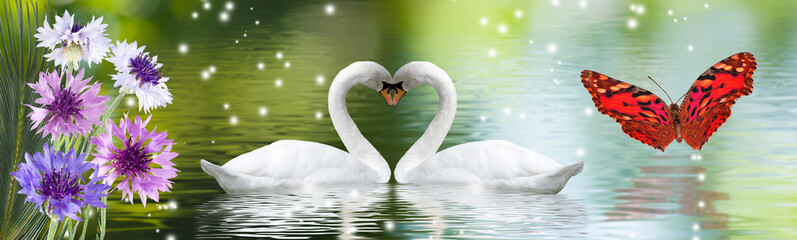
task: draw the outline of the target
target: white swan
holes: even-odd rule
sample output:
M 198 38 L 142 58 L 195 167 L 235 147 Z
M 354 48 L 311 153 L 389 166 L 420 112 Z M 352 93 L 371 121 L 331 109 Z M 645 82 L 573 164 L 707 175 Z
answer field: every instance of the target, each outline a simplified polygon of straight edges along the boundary
M 331 84 L 328 96 L 329 114 L 335 129 L 349 153 L 322 143 L 294 140 L 281 140 L 234 158 L 220 167 L 202 159 L 201 166 L 204 171 L 215 178 L 221 187 L 228 193 L 239 193 L 263 191 L 278 187 L 295 187 L 308 185 L 354 183 L 384 183 L 390 180 L 391 173 L 388 163 L 365 137 L 361 133 L 349 115 L 346 106 L 346 95 L 353 86 L 361 84 L 380 92 L 388 104 L 392 104 L 387 83 L 391 78 L 390 73 L 382 66 L 373 62 L 355 62 L 339 72 Z
M 399 161 L 393 174 L 399 183 L 409 183 L 428 184 L 432 183 L 477 184 L 485 186 L 514 188 L 541 194 L 556 194 L 562 189 L 570 178 L 582 170 L 583 161 L 565 167 L 550 158 L 503 140 L 493 140 L 465 143 L 437 152 L 452 124 L 456 113 L 457 96 L 453 82 L 445 71 L 430 62 L 412 62 L 405 65 L 397 71 L 391 83 L 397 91 L 392 104 L 396 104 L 406 92 L 423 84 L 431 85 L 437 91 L 440 103 L 437 113 L 422 136 L 412 146 Z

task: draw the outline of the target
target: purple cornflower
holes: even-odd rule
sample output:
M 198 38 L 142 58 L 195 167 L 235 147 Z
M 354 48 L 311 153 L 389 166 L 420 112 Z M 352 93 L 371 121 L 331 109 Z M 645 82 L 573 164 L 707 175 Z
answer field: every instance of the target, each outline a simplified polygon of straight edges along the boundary
M 144 122 L 138 115 L 133 123 L 126 115 L 121 120 L 118 126 L 109 120 L 106 124 L 106 128 L 110 133 L 100 135 L 91 139 L 90 143 L 96 146 L 97 153 L 93 154 L 95 158 L 92 162 L 98 164 L 100 174 L 108 176 L 104 179 L 106 184 L 112 184 L 121 175 L 122 181 L 114 187 L 123 193 L 122 199 L 127 198 L 133 204 L 133 192 L 137 191 L 143 204 L 146 205 L 146 198 L 148 197 L 157 202 L 159 201 L 159 192 L 170 192 L 172 181 L 168 180 L 177 176 L 178 171 L 171 160 L 179 155 L 171 151 L 173 140 L 167 138 L 167 132 L 155 132 L 156 128 L 150 132 L 145 127 L 151 118 L 151 114 Z M 114 137 L 121 141 L 121 147 L 117 148 L 114 144 Z M 155 168 L 157 164 L 161 168 Z
M 43 125 L 36 133 L 44 132 L 44 136 L 51 135 L 54 140 L 60 133 L 66 136 L 73 134 L 85 135 L 92 130 L 92 124 L 100 125 L 99 116 L 106 110 L 105 102 L 111 97 L 107 96 L 98 96 L 100 89 L 101 83 L 87 84 L 92 78 L 83 79 L 84 72 L 82 69 L 75 77 L 68 73 L 66 87 L 62 88 L 60 75 L 56 70 L 49 74 L 40 73 L 39 82 L 27 84 L 42 97 L 35 100 L 42 107 L 36 107 L 26 104 L 33 111 L 28 115 L 34 123 L 31 129 Z
M 100 182 L 104 176 L 100 176 L 96 168 L 87 183 L 82 176 L 86 171 L 96 166 L 96 164 L 85 162 L 85 154 L 76 155 L 75 151 L 71 150 L 67 153 L 60 152 L 45 144 L 43 152 L 37 152 L 32 155 L 25 153 L 26 162 L 18 164 L 18 170 L 10 174 L 20 183 L 22 188 L 18 193 L 27 195 L 26 201 L 32 202 L 45 209 L 47 214 L 52 217 L 59 217 L 62 221 L 65 216 L 78 221 L 83 221 L 75 214 L 87 205 L 102 208 L 107 207 L 101 202 L 102 197 L 107 196 L 106 192 L 111 187 Z
M 166 84 L 170 77 L 164 77 L 161 71 L 162 63 L 157 62 L 158 56 L 151 57 L 148 52 L 144 52 L 145 46 L 138 47 L 136 42 L 130 43 L 117 41 L 116 45 L 111 46 L 111 55 L 106 59 L 115 65 L 116 74 L 111 75 L 114 81 L 114 87 L 120 87 L 120 93 L 129 94 L 136 94 L 139 101 L 139 111 L 149 112 L 153 109 L 160 108 L 172 103 L 173 98 Z

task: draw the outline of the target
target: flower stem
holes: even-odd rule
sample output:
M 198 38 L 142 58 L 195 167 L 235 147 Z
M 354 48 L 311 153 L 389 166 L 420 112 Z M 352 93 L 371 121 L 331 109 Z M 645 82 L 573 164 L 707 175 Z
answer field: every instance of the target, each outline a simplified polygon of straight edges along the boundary
M 59 219 L 56 217 L 51 217 L 47 235 L 47 239 L 49 240 L 53 240 L 55 237 L 59 224 Z

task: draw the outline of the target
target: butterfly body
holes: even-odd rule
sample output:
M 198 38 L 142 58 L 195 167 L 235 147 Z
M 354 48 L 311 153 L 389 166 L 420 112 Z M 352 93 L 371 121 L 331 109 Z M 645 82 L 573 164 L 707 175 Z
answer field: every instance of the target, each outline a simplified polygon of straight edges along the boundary
M 700 150 L 710 137 L 727 119 L 730 115 L 730 108 L 739 97 L 750 94 L 752 90 L 752 75 L 756 68 L 755 59 L 751 53 L 744 52 L 733 55 L 717 63 L 702 74 L 693 84 L 685 95 L 684 101 L 680 105 L 673 103 L 668 106 L 657 96 L 649 91 L 593 71 L 587 70 L 582 71 L 581 79 L 584 86 L 592 96 L 593 101 L 600 112 L 611 117 L 622 125 L 622 130 L 631 137 L 662 151 L 674 140 L 680 143 L 683 140 L 695 149 Z

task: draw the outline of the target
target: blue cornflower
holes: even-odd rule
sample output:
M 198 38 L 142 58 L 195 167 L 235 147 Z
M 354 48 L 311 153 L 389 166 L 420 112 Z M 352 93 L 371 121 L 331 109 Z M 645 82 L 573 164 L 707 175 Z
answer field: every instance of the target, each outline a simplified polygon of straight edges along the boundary
M 25 163 L 19 163 L 18 170 L 10 174 L 21 184 L 22 188 L 18 193 L 27 195 L 26 201 L 36 204 L 53 218 L 59 217 L 61 221 L 65 216 L 78 221 L 83 221 L 75 214 L 88 204 L 93 207 L 106 208 L 105 204 L 101 201 L 102 197 L 107 196 L 106 192 L 111 186 L 102 183 L 103 178 L 95 168 L 87 183 L 82 175 L 88 170 L 94 168 L 96 164 L 84 161 L 86 154 L 77 155 L 73 149 L 66 153 L 61 152 L 45 144 L 43 152 L 37 152 L 32 155 L 25 153 Z

